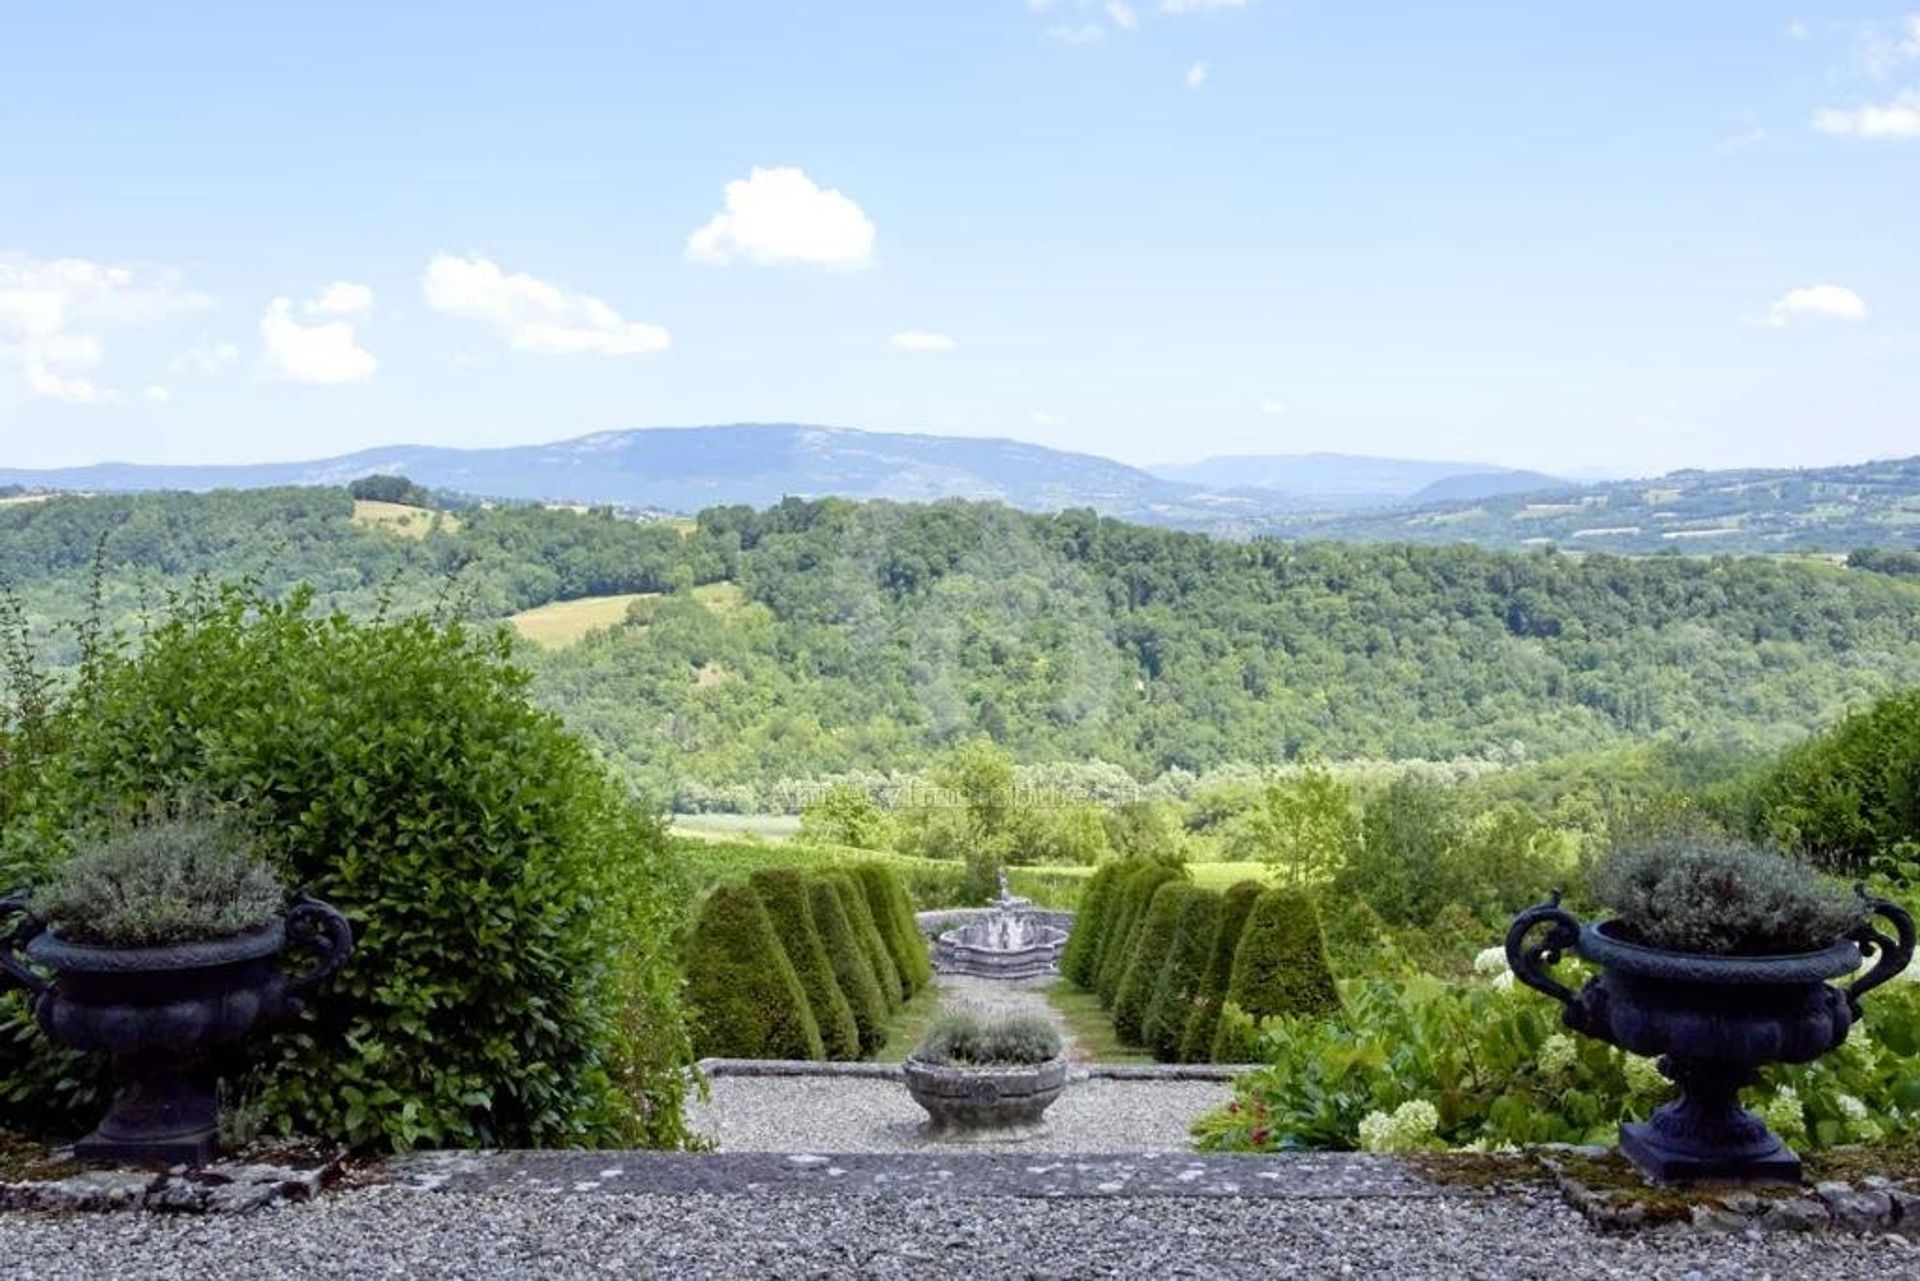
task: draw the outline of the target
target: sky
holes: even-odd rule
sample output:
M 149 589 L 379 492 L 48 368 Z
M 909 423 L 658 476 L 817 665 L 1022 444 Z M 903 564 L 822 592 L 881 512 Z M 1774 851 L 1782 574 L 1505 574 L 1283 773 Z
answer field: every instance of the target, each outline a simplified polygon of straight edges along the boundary
M 1652 474 L 1680 466 L 1811 465 L 1920 452 L 1920 3 L 1307 3 L 1303 0 L 868 0 L 520 5 L 0 4 L 0 465 L 295 460 L 397 442 L 479 446 L 545 441 L 622 427 L 769 421 L 1016 438 L 1143 463 L 1320 450 L 1480 461 L 1571 473 Z

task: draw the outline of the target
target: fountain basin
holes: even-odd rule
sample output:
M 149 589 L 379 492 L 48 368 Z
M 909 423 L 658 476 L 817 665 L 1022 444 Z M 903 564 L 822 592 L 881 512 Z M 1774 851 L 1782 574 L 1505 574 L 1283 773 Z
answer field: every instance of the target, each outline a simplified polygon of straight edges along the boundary
M 1022 900 L 1004 901 L 993 908 L 973 913 L 934 932 L 932 960 L 938 972 L 1010 980 L 1048 976 L 1058 972 L 1058 959 L 1070 931 L 1052 920 L 1059 914 L 1034 909 Z
M 1065 1089 L 1068 1064 L 1063 1055 L 1042 1064 L 1017 1066 L 959 1066 L 932 1064 L 910 1057 L 901 1065 L 909 1093 L 930 1117 L 922 1132 L 928 1137 L 952 1141 L 1008 1142 L 1035 1137 L 1046 1132 L 1043 1114 Z

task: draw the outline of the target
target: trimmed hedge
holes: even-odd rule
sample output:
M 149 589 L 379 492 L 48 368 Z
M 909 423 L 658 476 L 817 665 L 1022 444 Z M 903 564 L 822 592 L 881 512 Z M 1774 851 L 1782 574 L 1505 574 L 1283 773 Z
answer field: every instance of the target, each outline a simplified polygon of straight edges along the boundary
M 1148 905 L 1160 886 L 1184 875 L 1180 869 L 1164 863 L 1150 862 L 1137 867 L 1126 879 L 1118 897 L 1118 911 L 1111 920 L 1103 925 L 1100 957 L 1096 980 L 1096 990 L 1103 1005 L 1112 1007 L 1132 955 L 1135 933 L 1145 917 Z
M 860 1053 L 871 1054 L 887 1040 L 889 1007 L 842 903 L 841 894 L 834 883 L 823 877 L 810 879 L 807 885 L 808 903 L 815 927 L 825 947 L 837 983 L 851 1011 Z
M 703 1056 L 819 1060 L 826 1055 L 805 991 L 759 895 L 747 884 L 717 886 L 703 904 L 684 953 L 689 980 L 686 995 L 696 1051 Z
M 889 1012 L 898 1009 L 904 1002 L 907 995 L 897 966 L 876 924 L 866 896 L 847 872 L 836 870 L 821 877 L 834 888 L 877 982 Z
M 1256 901 L 1241 932 L 1213 1054 L 1216 1062 L 1252 1062 L 1257 1047 L 1249 1042 L 1248 1029 L 1275 1015 L 1311 1015 L 1333 1013 L 1341 1006 L 1327 957 L 1317 909 L 1310 894 L 1294 888 L 1266 890 Z M 1237 1021 L 1225 1017 L 1229 1006 L 1245 1017 Z
M 1223 896 L 1217 892 L 1195 889 L 1188 895 L 1143 1022 L 1141 1041 L 1162 1062 L 1180 1062 L 1184 1033 L 1204 981 L 1223 910 Z
M 1181 1038 L 1180 1057 L 1181 1062 L 1212 1062 L 1213 1047 L 1241 933 L 1248 915 L 1266 887 L 1255 879 L 1234 883 L 1224 894 L 1217 932 L 1197 1000 Z
M 852 871 L 866 897 L 882 938 L 887 944 L 901 977 L 903 992 L 909 995 L 920 990 L 931 979 L 931 961 L 925 941 L 918 929 L 912 909 L 900 881 L 886 865 L 875 862 L 857 864 Z
M 1117 885 L 1129 869 L 1129 864 L 1115 861 L 1104 864 L 1094 872 L 1083 893 L 1072 931 L 1060 959 L 1060 969 L 1064 977 L 1084 988 L 1093 984 L 1102 924 Z
M 838 1061 L 857 1059 L 860 1053 L 860 1034 L 846 995 L 842 992 L 830 957 L 812 915 L 805 878 L 795 869 L 764 869 L 748 879 L 762 901 L 805 992 L 827 1059 Z
M 1156 888 L 1134 937 L 1126 970 L 1116 990 L 1112 1018 L 1116 1034 L 1124 1043 L 1138 1045 L 1142 1043 L 1145 1016 L 1173 943 L 1180 919 L 1184 913 L 1189 896 L 1200 891 L 1183 881 L 1169 880 Z

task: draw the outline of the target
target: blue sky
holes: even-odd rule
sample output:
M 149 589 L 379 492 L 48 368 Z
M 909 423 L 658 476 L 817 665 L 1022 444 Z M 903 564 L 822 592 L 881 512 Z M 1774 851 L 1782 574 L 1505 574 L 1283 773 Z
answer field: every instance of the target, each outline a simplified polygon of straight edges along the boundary
M 509 444 L 630 426 L 769 420 L 1016 437 L 1148 463 L 1222 453 L 1342 450 L 1632 474 L 1688 465 L 1805 464 L 1920 451 L 1920 4 L 1312 4 L 1274 0 L 992 0 L 502 6 L 0 3 L 0 460 L 10 465 L 299 458 L 382 443 Z

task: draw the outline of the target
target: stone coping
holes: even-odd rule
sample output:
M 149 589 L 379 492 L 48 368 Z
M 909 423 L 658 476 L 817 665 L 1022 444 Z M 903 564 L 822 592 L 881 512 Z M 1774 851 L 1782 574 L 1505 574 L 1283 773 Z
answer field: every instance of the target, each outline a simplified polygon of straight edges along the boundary
M 771 1078 L 828 1077 L 903 1080 L 902 1064 L 893 1063 L 707 1058 L 696 1063 L 700 1073 L 708 1077 L 766 1077 Z M 1076 1064 L 1069 1067 L 1069 1082 L 1093 1079 L 1152 1082 L 1169 1081 L 1226 1081 L 1258 1069 L 1259 1065 L 1175 1064 Z

